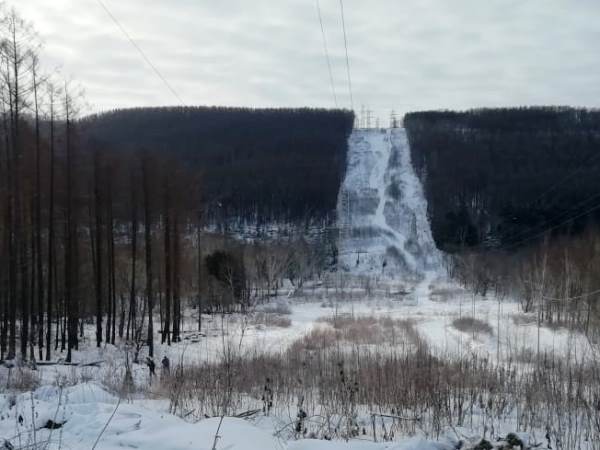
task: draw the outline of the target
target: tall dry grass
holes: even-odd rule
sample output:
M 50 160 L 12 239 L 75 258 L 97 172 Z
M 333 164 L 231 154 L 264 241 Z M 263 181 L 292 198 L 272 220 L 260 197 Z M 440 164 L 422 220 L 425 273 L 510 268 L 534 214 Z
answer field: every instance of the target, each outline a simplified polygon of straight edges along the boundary
M 323 319 L 323 326 L 318 327 L 280 353 L 268 354 L 257 349 L 253 352 L 231 356 L 221 362 L 182 367 L 180 372 L 164 382 L 171 383 L 168 392 L 178 392 L 176 414 L 196 419 L 223 414 L 233 415 L 253 409 L 291 419 L 279 430 L 291 437 L 309 436 L 330 439 L 345 439 L 361 434 L 366 439 L 380 439 L 420 432 L 430 438 L 438 438 L 450 429 L 465 427 L 475 430 L 483 437 L 494 438 L 508 427 L 514 431 L 534 432 L 541 442 L 549 441 L 554 449 L 570 450 L 575 448 L 600 449 L 600 374 L 594 360 L 564 360 L 552 354 L 538 354 L 526 365 L 515 359 L 498 363 L 473 355 L 463 357 L 433 352 L 423 341 L 410 323 L 388 319 L 339 317 Z M 405 334 L 417 333 L 410 345 L 382 348 L 379 330 L 404 329 Z M 266 409 L 264 399 L 268 396 L 271 405 Z

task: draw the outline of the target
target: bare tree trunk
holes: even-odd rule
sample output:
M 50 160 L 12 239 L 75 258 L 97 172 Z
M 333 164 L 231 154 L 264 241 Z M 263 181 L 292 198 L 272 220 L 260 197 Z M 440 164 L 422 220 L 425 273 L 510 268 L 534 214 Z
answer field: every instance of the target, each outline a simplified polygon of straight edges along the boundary
M 136 318 L 136 292 L 137 248 L 137 238 L 138 226 L 136 189 L 134 185 L 131 186 L 132 199 L 131 212 L 132 210 L 131 223 L 131 278 L 129 304 L 129 311 L 127 324 L 126 339 L 129 340 L 130 332 L 130 324 L 135 328 Z
M 180 342 L 181 312 L 180 285 L 180 264 L 181 256 L 180 241 L 179 224 L 178 211 L 176 210 L 174 214 L 173 235 L 174 233 L 173 254 L 174 261 L 173 268 L 173 328 L 172 326 L 173 333 L 173 337 L 172 335 L 173 342 Z
M 202 261 L 201 238 L 201 214 L 199 211 L 197 221 L 197 261 L 197 292 L 198 314 L 198 331 L 201 332 L 202 326 Z
M 125 300 L 124 295 L 122 292 L 120 295 L 120 306 L 119 319 L 118 334 L 120 339 L 123 339 L 124 334 L 125 314 Z
M 13 96 L 11 89 L 10 68 L 9 60 L 7 58 L 7 70 L 8 98 L 10 118 L 10 132 L 12 143 L 12 148 L 10 152 L 9 165 L 10 186 L 9 191 L 9 221 L 10 225 L 9 256 L 9 321 L 8 352 L 7 359 L 13 359 L 16 355 L 16 331 L 17 291 L 17 268 L 18 264 L 17 247 L 17 218 L 18 214 L 17 201 L 18 193 L 17 178 L 18 162 L 15 137 L 15 116 Z
M 97 148 L 94 153 L 94 188 L 95 210 L 95 226 L 96 230 L 95 237 L 95 278 L 96 284 L 95 289 L 96 303 L 95 307 L 96 319 L 96 346 L 100 348 L 102 341 L 102 334 L 103 310 L 102 306 L 103 298 L 103 261 L 102 257 L 103 253 L 103 229 L 102 216 L 103 200 L 101 195 L 100 166 L 100 156 Z
M 6 250 L 8 257 L 7 285 L 4 309 L 2 334 L 1 338 L 2 358 L 6 355 L 9 360 L 15 357 L 15 345 L 14 336 L 16 332 L 14 325 L 16 317 L 16 258 L 14 246 L 14 204 L 13 177 L 14 163 L 13 158 L 14 154 L 10 147 L 9 136 L 12 135 L 12 125 L 9 132 L 9 124 L 6 115 L 6 112 L 3 113 L 3 124 L 5 140 L 6 156 L 6 177 L 7 191 L 6 214 Z M 12 107 L 9 114 L 12 120 Z
M 65 114 L 66 134 L 65 138 L 66 146 L 66 155 L 67 206 L 66 210 L 67 214 L 67 231 L 65 275 L 65 295 L 67 322 L 67 354 L 66 361 L 71 363 L 72 357 L 72 350 L 78 348 L 78 306 L 76 297 L 78 293 L 78 227 L 73 205 L 74 193 L 73 162 L 72 130 L 71 117 L 71 100 L 68 90 L 68 86 L 65 86 Z
M 0 334 L 0 359 L 4 359 L 7 351 L 7 345 L 9 325 L 12 282 L 11 278 L 13 257 L 12 250 L 12 196 L 11 192 L 12 184 L 12 175 L 11 152 L 9 146 L 9 137 L 6 113 L 4 110 L 3 115 L 3 120 L 4 142 L 6 157 L 5 171 L 6 175 L 4 179 L 6 183 L 6 204 L 4 242 L 4 250 L 8 262 L 8 266 L 5 277 L 5 289 L 3 289 L 3 305 L 2 326 Z
M 167 342 L 169 346 L 171 343 L 170 327 L 171 317 L 171 298 L 172 294 L 171 289 L 172 276 L 171 269 L 171 241 L 170 218 L 171 213 L 170 196 L 170 187 L 169 182 L 166 178 L 165 183 L 164 214 L 164 259 L 165 297 L 165 317 L 164 322 L 162 325 L 162 334 L 161 343 Z
M 36 223 L 35 198 L 36 194 L 33 192 L 30 199 L 30 218 L 28 226 L 30 231 L 28 248 L 29 256 L 28 266 L 29 278 L 28 294 L 29 300 L 29 317 L 30 327 L 28 336 L 29 352 L 29 356 L 32 361 L 35 360 L 35 355 L 34 348 L 36 337 L 37 326 L 36 303 L 36 299 L 37 287 L 36 289 L 37 278 L 36 267 L 37 269 L 36 232 L 37 227 Z
M 108 190 L 110 194 L 109 203 L 110 238 L 110 270 L 111 288 L 109 301 L 112 303 L 110 308 L 111 314 L 110 321 L 111 319 L 111 328 L 110 343 L 114 345 L 115 341 L 116 323 L 116 297 L 115 254 L 115 239 L 114 234 L 115 224 L 113 210 L 113 205 L 112 190 Z
M 145 235 L 146 277 L 146 293 L 148 308 L 148 333 L 147 342 L 149 349 L 149 356 L 154 357 L 153 324 L 153 316 L 154 300 L 152 284 L 153 284 L 152 265 L 152 239 L 151 235 L 152 221 L 150 202 L 150 184 L 148 155 L 145 155 L 142 163 L 144 195 Z
M 55 157 L 54 153 L 55 147 L 54 99 L 54 89 L 51 85 L 49 90 L 50 112 L 50 123 L 49 164 L 50 175 L 49 198 L 48 227 L 48 276 L 46 304 L 46 361 L 50 361 L 51 357 L 52 312 L 53 307 L 54 281 L 55 267 L 54 262 L 54 209 Z
M 11 359 L 15 357 L 17 349 L 17 314 L 18 280 L 17 268 L 20 264 L 21 236 L 23 228 L 20 223 L 21 215 L 19 204 L 20 195 L 19 180 L 20 165 L 19 138 L 19 101 L 19 66 L 17 61 L 18 57 L 16 34 L 16 18 L 14 14 L 8 19 L 12 21 L 12 42 L 8 45 L 12 47 L 13 79 L 11 84 L 11 61 L 6 60 L 7 66 L 6 74 L 8 78 L 8 98 L 11 122 L 12 150 L 11 158 L 12 162 L 11 173 L 12 171 L 11 196 L 11 236 L 9 264 L 10 264 L 9 317 L 10 324 L 8 342 L 8 358 Z
M 115 225 L 113 209 L 113 197 L 112 188 L 109 184 L 108 188 L 107 207 L 108 235 L 107 237 L 108 253 L 108 306 L 107 311 L 106 342 L 114 344 L 115 338 L 116 314 L 116 288 L 115 265 L 115 242 L 114 233 Z
M 38 97 L 37 62 L 37 58 L 34 56 L 32 65 L 33 85 L 35 113 L 35 123 L 36 173 L 35 178 L 36 182 L 35 195 L 35 226 L 36 230 L 35 235 L 36 259 L 37 291 L 37 318 L 36 322 L 37 328 L 38 354 L 38 359 L 42 360 L 43 356 L 42 351 L 43 345 L 44 327 L 43 319 L 44 291 L 43 268 L 42 260 L 43 256 L 42 247 L 42 239 L 41 224 L 42 220 L 41 205 L 41 156 L 39 106 Z

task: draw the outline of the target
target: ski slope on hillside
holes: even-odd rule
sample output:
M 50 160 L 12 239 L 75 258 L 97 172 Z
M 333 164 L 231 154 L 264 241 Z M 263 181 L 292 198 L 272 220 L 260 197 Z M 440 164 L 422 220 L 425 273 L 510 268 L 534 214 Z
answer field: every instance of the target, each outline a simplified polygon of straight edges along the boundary
M 427 205 L 421 184 L 412 166 L 409 146 L 405 130 L 399 128 L 387 130 L 371 129 L 354 131 L 349 140 L 347 172 L 338 197 L 338 223 L 340 227 L 339 252 L 341 268 L 352 273 L 374 273 L 386 275 L 422 278 L 425 272 L 439 269 L 441 258 L 432 237 L 427 215 Z

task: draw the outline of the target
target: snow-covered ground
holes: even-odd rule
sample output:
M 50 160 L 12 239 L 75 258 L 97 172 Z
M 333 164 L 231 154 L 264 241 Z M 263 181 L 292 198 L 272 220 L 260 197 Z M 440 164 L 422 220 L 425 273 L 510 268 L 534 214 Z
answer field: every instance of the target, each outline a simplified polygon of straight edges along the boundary
M 164 402 L 148 400 L 129 402 L 122 401 L 94 383 L 83 383 L 69 388 L 42 387 L 34 391 L 14 396 L 0 395 L 0 445 L 8 441 L 18 449 L 83 449 L 114 450 L 123 448 L 149 450 L 250 450 L 447 450 L 454 448 L 454 443 L 450 438 L 442 442 L 435 443 L 418 438 L 407 438 L 391 443 L 375 443 L 356 440 L 347 443 L 307 439 L 287 443 L 273 435 L 273 430 L 236 418 L 211 418 L 193 424 L 167 413 Z M 61 424 L 60 428 L 52 428 L 48 424 Z M 3 446 L 7 450 L 13 447 Z
M 157 355 L 167 354 L 174 362 L 182 356 L 188 361 L 203 361 L 219 359 L 222 348 L 222 329 L 230 340 L 247 352 L 257 349 L 265 352 L 280 353 L 286 350 L 292 343 L 316 328 L 329 326 L 321 319 L 337 316 L 350 317 L 370 317 L 414 320 L 416 329 L 434 352 L 447 355 L 462 355 L 469 353 L 490 358 L 508 359 L 523 351 L 538 352 L 545 352 L 567 357 L 576 350 L 582 358 L 590 353 L 589 343 L 582 334 L 565 328 L 538 327 L 535 314 L 522 314 L 519 303 L 511 299 L 499 299 L 493 296 L 484 297 L 476 296 L 454 284 L 432 278 L 429 271 L 426 278 L 413 285 L 407 284 L 397 285 L 390 282 L 388 293 L 377 292 L 369 298 L 360 288 L 345 287 L 342 292 L 335 288 L 313 288 L 309 286 L 292 298 L 284 296 L 273 301 L 275 305 L 283 305 L 291 311 L 286 317 L 292 322 L 286 327 L 275 327 L 255 324 L 238 315 L 216 316 L 209 319 L 207 335 L 196 343 L 183 342 L 169 347 L 160 345 Z M 460 331 L 453 326 L 453 321 L 460 317 L 474 318 L 489 324 L 491 333 Z
M 202 360 L 217 360 L 223 349 L 223 331 L 227 340 L 240 344 L 241 353 L 256 351 L 278 353 L 316 327 L 332 327 L 323 317 L 385 317 L 413 320 L 419 334 L 435 352 L 441 355 L 459 354 L 467 356 L 475 354 L 505 361 L 524 351 L 537 352 L 539 335 L 540 350 L 571 358 L 576 350 L 580 359 L 589 349 L 583 336 L 573 332 L 536 326 L 535 318 L 520 313 L 518 304 L 512 301 L 476 297 L 454 285 L 426 277 L 415 285 L 404 284 L 402 295 L 393 290 L 399 287 L 394 284 L 387 295 L 378 293 L 369 298 L 356 287 L 346 287 L 343 295 L 336 289 L 310 285 L 294 299 L 283 296 L 273 302 L 280 307 L 284 302 L 289 308 L 290 327 L 285 328 L 256 324 L 237 314 L 205 319 L 206 335 L 169 346 L 158 345 L 156 357 L 166 354 L 175 362 L 182 358 L 187 365 Z M 30 448 L 34 442 L 50 444 L 37 448 L 89 449 L 99 437 L 98 449 L 134 448 L 145 449 L 212 449 L 220 418 L 212 418 L 193 423 L 168 413 L 168 400 L 135 397 L 120 400 L 101 384 L 114 386 L 122 377 L 123 349 L 110 346 L 96 350 L 92 341 L 93 331 L 90 326 L 89 337 L 75 357 L 78 361 L 105 360 L 100 366 L 83 368 L 59 366 L 39 367 L 43 387 L 22 394 L 5 393 L 0 395 L 0 439 L 7 439 L 18 448 Z M 216 448 L 220 450 L 261 450 L 265 449 L 314 450 L 362 450 L 371 449 L 408 450 L 453 449 L 457 442 L 455 430 L 449 430 L 436 443 L 418 436 L 395 438 L 394 442 L 380 443 L 367 442 L 359 437 L 350 441 L 291 440 L 277 433 L 285 422 L 284 418 L 265 417 L 261 414 L 249 421 L 233 418 L 224 418 Z M 461 332 L 451 324 L 458 316 L 475 317 L 491 326 L 491 332 Z M 144 365 L 133 365 L 135 382 L 138 387 L 149 383 Z M 49 421 L 65 424 L 54 430 L 45 428 Z M 187 328 L 194 328 L 193 317 L 188 317 Z M 11 376 L 19 376 L 16 368 Z

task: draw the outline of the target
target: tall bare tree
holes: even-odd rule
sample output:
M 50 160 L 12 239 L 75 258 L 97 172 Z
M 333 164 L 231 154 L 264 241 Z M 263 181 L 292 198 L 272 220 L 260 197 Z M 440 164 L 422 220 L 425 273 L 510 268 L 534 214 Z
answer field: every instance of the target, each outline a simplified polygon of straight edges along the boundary
M 48 205 L 48 222 L 47 277 L 46 310 L 46 353 L 45 358 L 48 362 L 51 358 L 52 318 L 53 314 L 54 290 L 54 278 L 56 273 L 55 264 L 55 224 L 54 219 L 55 197 L 55 124 L 56 118 L 55 105 L 57 94 L 57 89 L 53 83 L 48 83 L 49 121 L 49 183 L 48 192 L 49 196 Z
M 152 222 L 151 191 L 150 156 L 146 151 L 142 158 L 142 171 L 144 198 L 144 224 L 145 246 L 146 282 L 146 296 L 148 315 L 148 328 L 147 341 L 150 357 L 154 356 L 153 316 L 154 304 L 153 279 L 152 262 Z
M 101 186 L 104 180 L 101 179 L 102 172 L 100 151 L 97 146 L 94 151 L 94 192 L 95 214 L 95 291 L 96 337 L 96 345 L 100 348 L 102 341 L 103 303 L 103 287 L 104 289 L 103 276 L 104 267 L 103 260 L 104 247 L 103 200 Z

